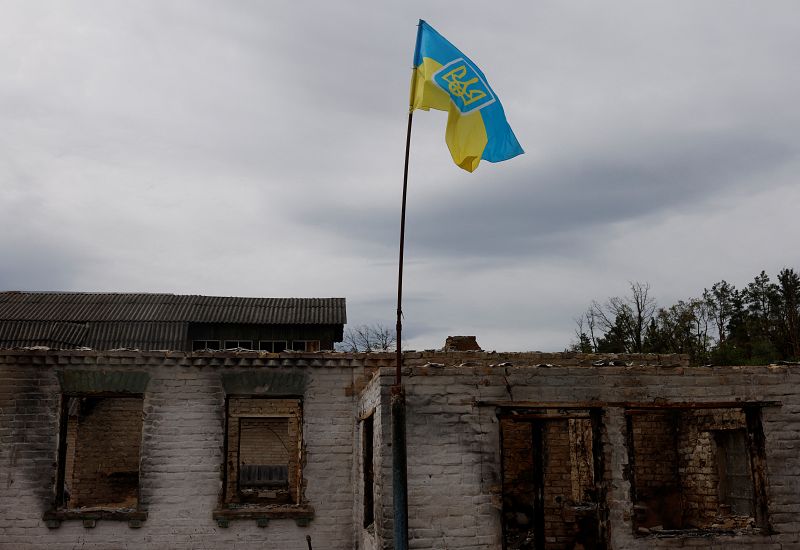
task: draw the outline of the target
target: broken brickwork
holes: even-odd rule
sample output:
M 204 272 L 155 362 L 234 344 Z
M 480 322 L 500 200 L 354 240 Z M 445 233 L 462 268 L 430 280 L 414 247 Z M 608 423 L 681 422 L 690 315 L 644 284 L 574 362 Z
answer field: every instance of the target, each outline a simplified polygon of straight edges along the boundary
M 756 525 L 757 495 L 754 491 L 754 474 L 752 460 L 760 450 L 752 448 L 753 440 L 749 433 L 745 411 L 739 407 L 724 408 L 629 411 L 629 428 L 634 467 L 632 476 L 637 528 L 640 535 L 654 530 L 744 528 Z

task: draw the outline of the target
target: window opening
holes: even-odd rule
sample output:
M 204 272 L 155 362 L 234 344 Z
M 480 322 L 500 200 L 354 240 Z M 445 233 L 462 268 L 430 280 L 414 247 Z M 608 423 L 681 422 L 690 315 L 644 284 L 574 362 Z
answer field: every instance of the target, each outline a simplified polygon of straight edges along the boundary
M 239 348 L 248 350 L 253 349 L 252 341 L 248 340 L 225 340 L 225 349 L 235 349 Z
M 274 353 L 279 353 L 284 351 L 288 348 L 287 341 L 283 340 L 271 340 L 263 341 L 263 340 L 259 342 L 259 350 Z
M 362 421 L 362 463 L 363 485 L 363 527 L 368 527 L 374 523 L 374 415 L 372 414 Z
M 726 531 L 756 527 L 767 528 L 765 492 L 755 490 L 764 487 L 764 456 L 760 412 L 757 408 L 698 408 L 627 410 L 629 457 L 633 473 L 631 487 L 634 506 L 634 526 L 638 535 L 682 530 L 719 530 Z
M 319 351 L 319 340 L 293 340 L 292 343 L 292 350 L 295 351 L 308 352 L 312 352 Z
M 218 351 L 220 348 L 220 340 L 193 340 L 192 345 L 192 351 L 200 351 L 207 350 Z
M 717 451 L 717 465 L 719 481 L 719 489 L 720 511 L 721 515 L 753 516 L 753 503 L 754 499 L 752 478 L 746 440 L 746 431 L 741 429 L 714 432 Z
M 503 536 L 505 550 L 519 550 L 575 548 L 602 548 L 599 496 L 602 471 L 599 449 L 599 410 L 515 409 L 500 414 L 503 479 Z
M 59 465 L 59 476 L 58 505 L 64 509 L 89 509 L 134 510 L 138 508 L 139 490 L 139 472 L 143 402 L 142 397 L 65 396 L 66 402 L 64 409 L 63 466 Z

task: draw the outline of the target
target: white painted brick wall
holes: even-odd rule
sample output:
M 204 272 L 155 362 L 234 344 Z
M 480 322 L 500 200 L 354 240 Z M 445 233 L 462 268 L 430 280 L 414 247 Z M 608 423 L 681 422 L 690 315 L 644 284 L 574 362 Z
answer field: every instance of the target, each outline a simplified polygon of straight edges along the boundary
M 310 534 L 315 549 L 387 549 L 392 547 L 390 386 L 394 383 L 394 369 L 385 368 L 367 385 L 365 379 L 375 367 L 391 367 L 393 354 L 285 354 L 276 359 L 253 353 L 205 355 L 19 351 L 0 351 L 0 549 L 170 549 L 209 548 L 307 550 L 305 536 Z M 592 367 L 598 357 L 576 354 L 412 353 L 406 354 L 405 384 L 407 389 L 410 531 L 412 549 L 501 549 L 499 427 L 493 406 L 476 406 L 474 401 L 557 402 L 612 402 L 778 400 L 783 406 L 763 409 L 770 519 L 777 533 L 769 536 L 645 539 L 632 536 L 630 488 L 622 473 L 628 460 L 623 408 L 604 407 L 603 428 L 611 548 L 620 549 L 708 548 L 800 549 L 800 369 L 791 366 L 686 368 L 683 356 L 643 356 L 627 358 L 634 366 Z M 56 530 L 47 529 L 40 517 L 52 505 L 59 412 L 57 369 L 145 370 L 151 377 L 144 399 L 141 480 L 141 503 L 150 515 L 141 529 L 130 529 L 125 522 L 99 521 L 95 529 L 85 529 L 78 521 L 66 521 Z M 222 372 L 299 368 L 309 375 L 304 400 L 304 419 L 306 498 L 317 512 L 309 527 L 298 527 L 293 520 L 272 520 L 267 528 L 258 528 L 253 520 L 232 521 L 228 529 L 218 528 L 211 516 L 220 496 L 224 418 Z M 362 529 L 359 416 L 374 407 L 375 411 L 376 523 L 371 533 Z
M 64 366 L 0 365 L 0 443 L 0 548 L 11 550 L 53 548 L 112 549 L 200 549 L 211 548 L 307 550 L 306 535 L 310 535 L 315 549 L 353 549 L 353 453 L 357 395 L 346 395 L 345 389 L 363 369 L 346 366 L 306 367 L 309 383 L 304 398 L 304 436 L 308 458 L 303 474 L 307 481 L 306 498 L 317 512 L 308 527 L 298 527 L 293 519 L 272 519 L 267 528 L 258 528 L 253 520 L 232 520 L 228 528 L 218 528 L 212 518 L 221 490 L 221 473 L 224 426 L 224 394 L 220 379 L 220 372 L 239 372 L 245 368 L 147 365 L 112 365 L 101 356 L 93 363 L 81 360 Z M 151 378 L 145 394 L 143 409 L 142 458 L 140 472 L 141 505 L 149 514 L 141 529 L 132 529 L 124 522 L 98 520 L 96 528 L 86 530 L 79 521 L 66 521 L 57 529 L 48 529 L 40 518 L 51 506 L 58 434 L 58 386 L 55 369 L 89 367 L 112 371 L 116 369 L 146 369 Z

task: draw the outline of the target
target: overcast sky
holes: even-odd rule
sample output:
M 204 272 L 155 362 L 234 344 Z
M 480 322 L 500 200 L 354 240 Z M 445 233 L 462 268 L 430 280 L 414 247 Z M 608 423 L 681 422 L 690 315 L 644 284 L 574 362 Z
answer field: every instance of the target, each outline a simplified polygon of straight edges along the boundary
M 193 293 L 231 296 L 345 296 L 350 322 L 394 325 L 399 221 L 408 92 L 417 20 L 422 17 L 482 67 L 527 154 L 499 164 L 484 163 L 471 175 L 453 165 L 444 141 L 446 113 L 421 111 L 414 119 L 407 219 L 404 321 L 408 348 L 439 348 L 448 334 L 475 334 L 484 349 L 560 351 L 572 342 L 574 319 L 592 300 L 625 293 L 629 281 L 649 282 L 660 305 L 697 295 L 723 277 L 741 288 L 763 269 L 774 276 L 781 267 L 800 268 L 800 4 L 794 1 L 485 2 L 290 2 L 268 1 L 0 2 L 0 289 Z

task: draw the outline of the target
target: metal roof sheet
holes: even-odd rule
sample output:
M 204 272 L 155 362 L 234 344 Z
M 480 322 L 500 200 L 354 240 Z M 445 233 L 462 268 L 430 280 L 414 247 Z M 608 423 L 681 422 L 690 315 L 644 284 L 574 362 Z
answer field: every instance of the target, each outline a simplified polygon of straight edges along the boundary
M 181 323 L 196 322 L 219 323 L 286 324 L 346 324 L 346 306 L 344 298 L 266 298 L 220 297 L 193 295 L 130 293 L 72 293 L 50 292 L 11 292 L 0 292 L 0 321 L 25 321 L 73 323 L 125 322 L 152 323 Z
M 44 321 L 0 321 L 0 348 L 44 346 L 60 349 L 72 349 L 84 347 L 95 349 L 116 349 L 134 347 L 144 350 L 152 350 L 183 349 L 186 338 L 188 322 L 120 322 L 76 323 Z

